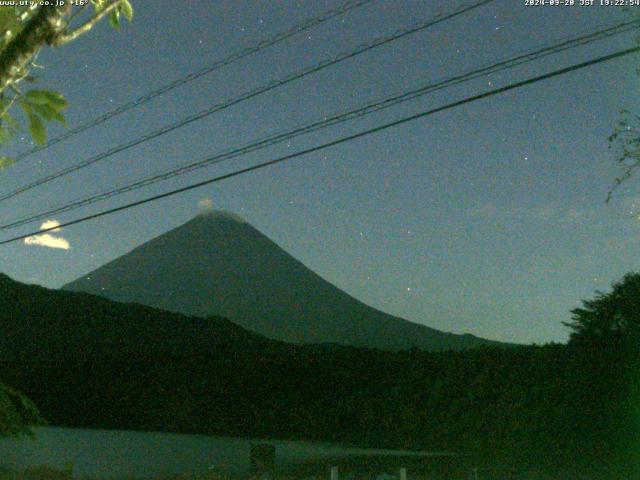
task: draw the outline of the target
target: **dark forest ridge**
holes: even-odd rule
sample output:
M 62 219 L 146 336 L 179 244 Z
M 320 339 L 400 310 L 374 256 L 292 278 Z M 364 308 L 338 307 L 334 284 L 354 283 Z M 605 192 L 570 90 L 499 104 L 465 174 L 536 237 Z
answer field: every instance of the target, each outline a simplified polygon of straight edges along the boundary
M 35 285 L 28 285 L 13 280 L 0 273 L 0 301 L 3 307 L 0 313 L 0 351 L 5 359 L 13 359 L 21 361 L 44 361 L 72 358 L 84 361 L 107 358 L 126 358 L 175 355 L 184 356 L 208 355 L 221 349 L 269 349 L 277 345 L 285 349 L 285 345 L 248 331 L 221 317 L 195 318 L 136 304 L 123 304 L 90 294 L 52 290 Z
M 294 343 L 336 343 L 348 345 L 398 350 L 414 347 L 435 351 L 472 348 L 482 345 L 499 345 L 499 342 L 482 339 L 469 334 L 459 335 L 444 332 L 388 314 L 366 305 L 328 282 L 294 258 L 258 230 L 233 213 L 221 211 L 212 211 L 197 216 L 185 224 L 147 242 L 90 273 L 66 285 L 63 289 L 100 295 L 116 301 L 140 303 L 166 310 L 200 317 L 218 315 L 228 318 L 243 327 L 271 338 Z
M 417 390 L 406 398 L 414 400 L 432 376 L 445 376 L 450 381 L 458 381 L 457 377 L 447 375 L 437 363 L 438 358 L 448 358 L 449 353 L 394 352 L 335 345 L 294 345 L 266 338 L 246 330 L 221 317 L 191 317 L 138 304 L 119 303 L 87 293 L 52 290 L 35 285 L 25 285 L 0 273 L 0 366 L 8 383 L 25 392 L 38 406 L 47 421 L 60 426 L 181 432 L 345 441 L 375 446 L 407 446 L 407 435 L 395 430 L 407 424 L 396 421 L 394 429 L 385 421 L 387 408 L 394 412 L 398 409 L 394 392 L 399 388 Z M 466 354 L 481 358 L 487 354 L 481 350 L 468 350 Z M 434 439 L 427 447 L 434 448 L 445 444 L 442 439 Z M 519 349 L 496 349 L 512 355 L 517 356 Z M 468 365 L 474 370 L 482 363 L 471 361 Z
M 542 468 L 566 478 L 587 478 L 585 471 L 593 479 L 628 478 L 630 445 L 638 437 L 625 399 L 637 378 L 637 341 L 631 351 L 621 343 L 584 343 L 507 348 L 483 347 L 462 352 L 387 351 L 336 345 L 293 345 L 259 336 L 219 317 L 197 318 L 137 304 L 120 303 L 85 293 L 54 290 L 20 283 L 0 274 L 0 365 L 6 382 L 31 398 L 51 425 L 88 428 L 199 433 L 233 436 L 332 441 L 372 447 L 426 450 L 450 450 L 473 453 L 491 469 Z M 625 476 L 610 474 L 618 466 Z

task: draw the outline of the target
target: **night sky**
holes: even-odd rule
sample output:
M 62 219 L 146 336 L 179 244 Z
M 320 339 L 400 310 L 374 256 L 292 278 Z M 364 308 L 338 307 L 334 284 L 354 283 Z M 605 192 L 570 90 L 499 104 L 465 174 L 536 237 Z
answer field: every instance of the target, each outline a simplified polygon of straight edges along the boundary
M 282 164 L 56 232 L 70 243 L 69 250 L 17 243 L 0 246 L 0 270 L 18 280 L 56 288 L 195 216 L 199 200 L 210 199 L 214 207 L 236 212 L 317 273 L 359 299 L 381 310 L 443 330 L 515 342 L 566 341 L 570 310 L 629 271 L 639 269 L 640 224 L 628 208 L 640 191 L 640 184 L 631 180 L 609 206 L 605 197 L 618 171 L 607 141 L 623 108 L 640 111 L 637 70 L 640 60 L 637 54 L 486 99 Z M 427 82 L 452 76 L 567 37 L 587 33 L 628 18 L 620 7 L 527 7 L 522 0 L 498 0 L 467 14 L 388 45 L 210 117 L 0 204 L 3 223 L 233 147 Z M 63 92 L 71 104 L 67 114 L 70 126 L 78 125 L 110 109 L 342 3 L 330 0 L 262 2 L 245 0 L 133 1 L 137 17 L 119 33 L 104 24 L 73 44 L 39 55 L 41 86 Z M 0 192 L 5 192 L 178 119 L 374 39 L 469 2 L 449 1 L 376 0 L 372 3 L 171 92 L 135 110 L 44 151 L 0 173 Z M 635 34 L 627 34 L 451 88 L 379 113 L 234 160 L 50 219 L 62 222 L 266 160 L 519 80 L 635 45 Z M 0 239 L 27 232 L 39 227 L 42 222 L 0 233 Z M 28 139 L 18 140 L 4 152 L 14 154 L 29 148 Z M 64 127 L 52 126 L 50 134 L 62 133 Z

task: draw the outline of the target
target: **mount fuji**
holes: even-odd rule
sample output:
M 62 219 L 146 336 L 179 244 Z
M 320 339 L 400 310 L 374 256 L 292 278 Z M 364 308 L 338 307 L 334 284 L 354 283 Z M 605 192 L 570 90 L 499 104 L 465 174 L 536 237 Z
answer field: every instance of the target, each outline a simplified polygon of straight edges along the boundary
M 459 350 L 500 343 L 466 334 L 460 335 L 444 332 L 385 313 L 363 303 L 330 283 L 312 271 L 255 228 L 233 213 L 222 211 L 212 211 L 199 215 L 182 225 L 143 244 L 122 256 L 64 286 L 65 290 L 92 293 L 115 301 L 138 303 L 174 312 L 203 317 L 217 315 L 228 318 L 236 324 L 270 338 L 295 343 L 333 343 L 390 350 L 401 350 L 415 347 L 432 351 Z

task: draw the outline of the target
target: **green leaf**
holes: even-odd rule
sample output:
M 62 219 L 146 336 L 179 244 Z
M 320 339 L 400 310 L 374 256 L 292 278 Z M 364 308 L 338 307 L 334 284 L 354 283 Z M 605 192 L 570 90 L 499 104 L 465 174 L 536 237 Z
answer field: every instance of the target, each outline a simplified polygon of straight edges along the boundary
M 47 96 L 46 91 L 40 90 L 29 90 L 25 95 L 29 102 L 33 104 L 37 104 L 44 105 L 50 103 L 49 97 Z
M 2 125 L 0 125 L 0 144 L 2 144 L 8 141 L 11 137 L 12 136 L 10 131 Z
M 57 92 L 47 90 L 43 90 L 42 93 L 48 98 L 49 104 L 52 108 L 58 112 L 66 108 L 67 108 L 68 104 L 64 96 Z
M 0 144 L 7 142 L 11 139 L 17 130 L 18 126 L 17 122 L 13 118 L 8 111 L 4 111 L 4 112 L 0 117 Z M 8 106 L 3 103 L 2 109 L 4 109 Z
M 109 14 L 109 22 L 112 27 L 117 30 L 120 30 L 120 13 L 118 9 L 113 9 Z
M 44 125 L 39 117 L 31 110 L 27 115 L 29 123 L 29 129 L 32 137 L 37 144 L 41 145 L 46 142 L 46 131 Z
M 0 122 L 3 128 L 4 128 L 12 135 L 16 131 L 18 127 L 18 122 L 8 113 L 10 112 L 6 112 L 0 116 Z
M 94 6 L 94 10 L 95 14 L 97 14 L 101 12 L 105 7 L 106 5 L 104 0 L 92 0 L 92 2 Z
M 59 112 L 55 112 L 53 116 L 53 120 L 57 121 L 66 127 L 67 125 L 65 116 L 61 113 Z
M 0 29 L 5 30 L 3 29 L 9 28 L 11 24 L 15 22 L 16 18 L 16 14 L 15 9 L 9 8 L 0 8 Z
M 0 170 L 4 169 L 10 166 L 14 163 L 15 163 L 15 159 L 11 157 L 5 156 L 0 156 Z
M 51 121 L 55 119 L 56 110 L 48 104 L 43 105 L 41 104 L 32 104 L 32 109 L 36 112 L 47 121 Z
M 32 109 L 32 105 L 23 99 L 19 99 L 18 103 L 23 110 L 26 115 L 28 115 L 31 113 Z
M 16 36 L 22 28 L 22 23 L 19 18 L 19 10 L 15 7 L 8 7 L 0 7 L 0 43 L 4 43 L 9 40 L 10 40 Z M 7 32 L 11 32 L 11 35 L 7 35 Z
M 133 8 L 129 0 L 122 0 L 120 6 L 120 10 L 121 12 L 127 20 L 127 21 L 131 23 L 133 19 L 134 13 Z
M 57 111 L 62 110 L 68 106 L 67 102 L 61 94 L 57 92 L 46 90 L 31 90 L 25 94 L 25 97 L 30 104 L 47 105 Z

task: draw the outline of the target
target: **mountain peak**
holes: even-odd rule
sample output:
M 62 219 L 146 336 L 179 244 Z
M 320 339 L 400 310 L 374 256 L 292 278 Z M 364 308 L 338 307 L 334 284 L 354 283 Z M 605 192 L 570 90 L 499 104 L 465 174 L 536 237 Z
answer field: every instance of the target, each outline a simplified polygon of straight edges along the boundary
M 201 213 L 188 222 L 147 242 L 115 260 L 63 287 L 68 290 L 92 293 L 118 301 L 139 303 L 192 316 L 222 316 L 245 328 L 270 338 L 296 343 L 331 343 L 397 350 L 415 346 L 432 350 L 460 349 L 494 343 L 487 340 L 441 332 L 380 311 L 359 301 L 322 278 L 286 252 L 261 232 L 234 213 L 211 208 L 211 202 L 203 202 Z
M 195 218 L 201 218 L 213 220 L 220 220 L 233 221 L 239 223 L 247 223 L 247 221 L 239 215 L 231 211 L 218 209 L 219 210 L 209 209 L 200 211 Z

